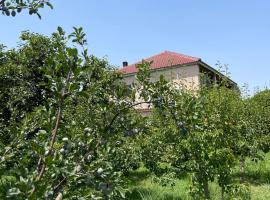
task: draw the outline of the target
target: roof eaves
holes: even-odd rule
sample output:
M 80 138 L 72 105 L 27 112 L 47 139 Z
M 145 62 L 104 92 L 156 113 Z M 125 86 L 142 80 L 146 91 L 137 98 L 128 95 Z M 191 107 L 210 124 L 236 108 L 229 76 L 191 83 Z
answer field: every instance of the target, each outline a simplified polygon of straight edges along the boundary
M 238 86 L 238 84 L 228 77 L 212 67 L 207 64 L 201 60 L 199 60 L 198 63 L 209 70 L 217 74 L 222 77 L 225 77 L 231 82 L 237 86 Z

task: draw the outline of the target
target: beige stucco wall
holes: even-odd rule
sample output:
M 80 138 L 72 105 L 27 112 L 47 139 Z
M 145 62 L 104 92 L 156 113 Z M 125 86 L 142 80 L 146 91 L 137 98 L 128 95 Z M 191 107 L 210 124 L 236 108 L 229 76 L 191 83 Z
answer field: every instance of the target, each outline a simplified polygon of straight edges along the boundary
M 200 77 L 199 66 L 197 65 L 188 65 L 184 66 L 177 66 L 169 68 L 165 68 L 157 70 L 152 70 L 151 72 L 151 76 L 150 81 L 154 82 L 159 80 L 160 76 L 163 75 L 166 80 L 171 82 L 178 88 L 184 88 L 190 90 L 195 90 L 199 88 L 200 81 Z M 135 75 L 136 74 L 131 74 L 133 75 L 128 75 L 124 76 L 124 80 L 127 85 L 131 85 L 135 80 L 136 82 Z M 142 104 L 136 107 L 138 109 L 147 109 L 149 108 L 149 104 Z M 143 101 L 138 98 L 138 102 Z M 137 95 L 139 96 L 139 92 Z
M 155 81 L 159 80 L 159 78 L 162 74 L 164 76 L 166 80 L 174 82 L 174 83 L 183 85 L 186 89 L 194 89 L 198 88 L 199 84 L 199 66 L 197 65 L 190 65 L 188 66 L 178 66 L 169 68 L 165 68 L 157 70 L 152 70 L 151 73 L 151 78 L 150 80 L 154 82 Z M 124 81 L 129 85 L 133 82 L 135 81 L 135 75 L 133 74 L 131 75 L 127 75 L 124 77 Z

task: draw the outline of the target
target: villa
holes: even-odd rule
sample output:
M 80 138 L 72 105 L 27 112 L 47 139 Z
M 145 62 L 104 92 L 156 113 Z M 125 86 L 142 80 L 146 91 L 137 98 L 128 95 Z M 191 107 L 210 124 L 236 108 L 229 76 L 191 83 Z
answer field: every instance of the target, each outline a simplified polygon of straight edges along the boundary
M 150 68 L 151 76 L 150 80 L 155 81 L 159 80 L 160 75 L 163 75 L 165 79 L 173 83 L 177 87 L 184 87 L 189 90 L 196 90 L 203 85 L 219 84 L 224 79 L 228 80 L 226 86 L 229 88 L 238 88 L 236 83 L 221 73 L 204 62 L 199 58 L 185 55 L 178 53 L 168 51 L 164 51 L 164 52 L 142 60 L 142 61 L 129 65 L 128 62 L 123 62 L 123 66 L 118 70 L 123 73 L 125 83 L 130 86 L 135 80 L 135 76 L 138 70 L 135 66 L 143 61 L 152 62 Z M 148 112 L 148 105 L 142 105 L 139 109 L 143 111 Z

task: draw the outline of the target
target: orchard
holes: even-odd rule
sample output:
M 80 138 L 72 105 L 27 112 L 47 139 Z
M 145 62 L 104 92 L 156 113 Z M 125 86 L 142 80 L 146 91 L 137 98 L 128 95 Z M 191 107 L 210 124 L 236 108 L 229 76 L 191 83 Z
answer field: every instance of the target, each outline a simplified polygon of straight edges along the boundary
M 150 81 L 150 67 L 152 63 L 144 62 L 138 65 L 137 80 L 130 87 L 124 83 L 122 74 L 106 60 L 97 58 L 88 52 L 86 35 L 81 28 L 74 28 L 72 33 L 67 34 L 60 26 L 50 37 L 28 31 L 22 32 L 18 48 L 10 49 L 1 44 L 0 49 L 0 199 L 132 199 L 133 189 L 131 175 L 144 169 L 153 179 L 156 184 L 162 187 L 172 187 L 178 190 L 183 190 L 175 184 L 179 180 L 189 179 L 186 193 L 190 199 L 251 199 L 251 191 L 249 183 L 246 179 L 246 159 L 255 163 L 263 160 L 270 151 L 270 90 L 264 90 L 251 97 L 247 97 L 238 89 L 227 89 L 225 78 L 221 84 L 202 87 L 196 91 L 176 88 L 162 76 L 155 82 Z M 24 10 L 28 10 L 30 15 L 35 14 L 41 17 L 38 11 L 45 6 L 53 7 L 48 1 L 9 1 L 1 0 L 0 7 L 3 16 L 14 16 Z M 152 107 L 149 115 L 143 116 L 135 107 L 146 102 Z M 216 184 L 219 189 L 218 197 L 212 195 L 209 184 Z M 239 174 L 235 176 L 235 169 L 239 169 Z M 137 91 L 140 91 L 138 103 Z

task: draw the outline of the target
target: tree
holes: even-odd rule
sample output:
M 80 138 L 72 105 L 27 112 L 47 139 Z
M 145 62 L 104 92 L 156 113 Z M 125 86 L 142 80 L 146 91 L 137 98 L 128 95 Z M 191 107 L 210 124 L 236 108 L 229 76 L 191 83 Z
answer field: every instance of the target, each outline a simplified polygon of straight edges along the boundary
M 140 126 L 141 119 L 133 109 L 134 98 L 131 91 L 122 81 L 122 76 L 104 60 L 100 60 L 87 54 L 85 35 L 81 28 L 74 28 L 74 32 L 67 36 L 62 29 L 58 27 L 58 31 L 49 38 L 36 34 L 24 33 L 22 37 L 24 41 L 18 50 L 3 52 L 3 57 L 7 60 L 2 62 L 2 73 L 0 77 L 4 84 L 6 76 L 16 84 L 12 87 L 16 89 L 6 100 L 1 102 L 10 114 L 9 119 L 3 123 L 10 136 L 7 141 L 2 143 L 0 173 L 2 178 L 1 193 L 1 198 L 34 199 L 43 198 L 47 199 L 56 198 L 96 198 L 101 197 L 105 199 L 112 197 L 123 198 L 125 193 L 123 174 L 127 168 L 120 168 L 115 163 L 124 163 L 128 167 L 129 162 L 115 154 L 119 148 L 124 148 L 125 143 L 131 143 L 141 129 L 134 130 Z M 75 47 L 68 47 L 68 40 L 72 40 Z M 1 88 L 5 94 L 9 93 L 3 84 Z M 19 98 L 24 106 L 16 106 Z M 15 73 L 11 73 L 10 66 L 13 66 Z M 29 97 L 34 98 L 27 103 Z M 4 56 L 10 53 L 14 56 Z M 29 86 L 34 87 L 28 91 Z M 17 93 L 18 98 L 13 97 Z M 18 82 L 12 80 L 22 80 Z
M 261 150 L 266 153 L 269 152 L 270 148 L 270 130 L 270 101 L 270 90 L 268 89 L 267 89 L 260 92 L 259 92 L 252 97 L 247 100 L 249 103 L 252 110 L 253 115 L 251 115 L 254 129 L 256 130 L 258 137 L 257 139 Z
M 236 187 L 241 188 L 233 178 L 231 173 L 233 168 L 239 159 L 239 155 L 235 150 L 240 148 L 240 155 L 248 156 L 241 149 L 241 144 L 250 147 L 250 142 L 256 136 L 252 136 L 246 116 L 244 102 L 238 91 L 231 90 L 226 88 L 224 83 L 210 88 L 207 87 L 195 92 L 182 89 L 175 89 L 172 84 L 167 81 L 161 76 L 159 81 L 154 83 L 149 81 L 150 74 L 146 72 L 149 69 L 150 63 L 143 63 L 139 68 L 139 72 L 137 76 L 142 89 L 141 96 L 146 100 L 152 103 L 153 109 L 153 114 L 150 118 L 148 133 L 142 141 L 142 155 L 144 164 L 150 171 L 159 176 L 163 174 L 175 174 L 175 177 L 181 177 L 188 173 L 192 178 L 192 184 L 190 190 L 192 196 L 196 199 L 209 199 L 210 195 L 208 183 L 217 179 L 221 189 L 221 198 L 225 199 L 225 194 L 232 195 L 231 191 Z M 234 196 L 239 195 L 234 193 Z
M 48 64 L 49 58 L 55 54 L 56 50 L 53 46 L 53 42 L 48 38 L 37 34 L 33 34 L 29 32 L 22 32 L 21 39 L 20 49 L 18 50 L 13 49 L 5 51 L 2 49 L 0 65 L 0 73 L 1 107 L 0 109 L 1 143 L 7 144 L 13 139 L 11 126 L 15 128 L 17 123 L 20 123 L 27 113 L 33 111 L 38 106 L 42 105 L 47 98 L 52 95 L 49 89 L 40 83 L 43 81 L 48 81 L 43 71 Z
M 45 5 L 53 9 L 53 7 L 49 0 L 30 0 L 32 1 L 26 0 L 1 0 L 0 3 L 0 11 L 2 11 L 2 14 L 7 16 L 11 16 L 15 17 L 17 13 L 21 13 L 22 10 L 28 10 L 30 15 L 35 14 L 40 18 L 41 18 L 41 15 L 39 13 L 39 9 L 44 8 Z

